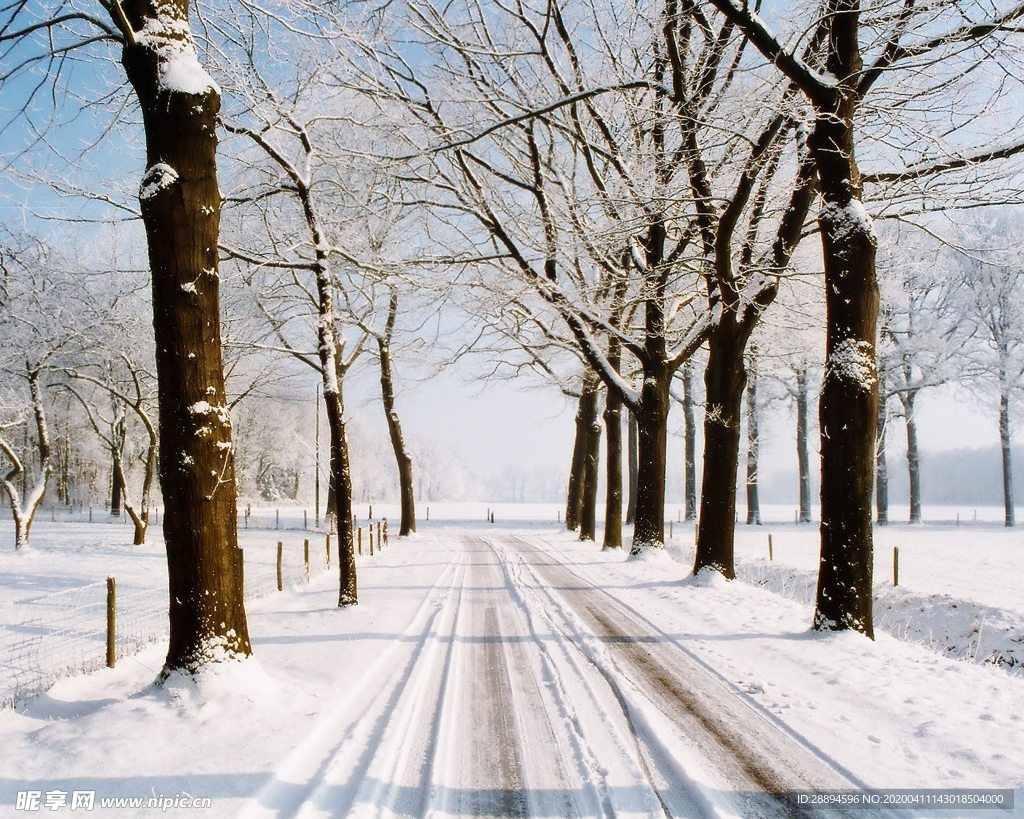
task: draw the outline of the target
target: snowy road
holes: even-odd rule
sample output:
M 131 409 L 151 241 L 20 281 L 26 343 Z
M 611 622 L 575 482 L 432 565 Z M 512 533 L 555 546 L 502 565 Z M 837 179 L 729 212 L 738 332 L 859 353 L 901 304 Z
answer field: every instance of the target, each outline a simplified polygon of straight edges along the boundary
M 493 536 L 461 532 L 452 543 L 452 556 L 403 635 L 384 650 L 354 688 L 285 759 L 272 778 L 241 812 L 245 816 L 347 816 L 638 816 L 800 816 L 794 804 L 782 804 L 769 794 L 855 788 L 824 755 L 744 697 L 656 624 L 553 557 L 549 542 L 497 531 Z

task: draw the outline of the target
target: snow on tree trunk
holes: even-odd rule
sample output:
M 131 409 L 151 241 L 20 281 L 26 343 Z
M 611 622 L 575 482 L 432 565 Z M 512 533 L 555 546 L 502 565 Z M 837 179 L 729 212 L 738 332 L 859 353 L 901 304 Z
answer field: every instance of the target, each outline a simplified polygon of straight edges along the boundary
M 36 448 L 39 456 L 40 468 L 31 491 L 27 487 L 27 469 L 8 442 L 0 437 L 0 449 L 11 462 L 11 468 L 3 477 L 2 482 L 10 504 L 15 525 L 15 550 L 28 548 L 30 531 L 34 516 L 45 496 L 47 486 L 52 470 L 51 446 L 40 382 L 40 368 L 26 365 L 36 432 Z M 14 480 L 21 476 L 22 492 L 18 490 Z M 28 424 L 26 424 L 26 441 L 28 438 Z M 26 445 L 25 452 L 27 457 L 28 449 Z
M 163 675 L 179 670 L 192 674 L 211 661 L 250 653 L 237 546 L 234 453 L 224 387 L 219 316 L 218 246 L 220 197 L 216 176 L 217 118 L 220 105 L 220 90 L 199 64 L 189 28 L 187 3 L 182 0 L 129 0 L 112 8 L 123 11 L 130 29 L 121 60 L 140 102 L 146 138 L 147 166 L 139 196 L 152 273 L 153 312 L 160 415 L 160 475 L 165 508 L 164 533 L 168 559 L 170 603 L 170 642 Z

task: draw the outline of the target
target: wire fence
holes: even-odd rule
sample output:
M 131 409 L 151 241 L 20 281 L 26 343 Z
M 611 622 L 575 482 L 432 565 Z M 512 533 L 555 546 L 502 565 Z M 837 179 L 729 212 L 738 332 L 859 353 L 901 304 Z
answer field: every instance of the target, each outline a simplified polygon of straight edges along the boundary
M 0 605 L 0 707 L 17 708 L 44 691 L 62 677 L 96 670 L 108 664 L 108 651 L 112 650 L 116 661 L 168 636 L 168 589 L 117 584 L 112 647 L 108 645 L 108 585 L 107 580 Z M 331 568 L 330 548 L 336 549 L 336 539 L 321 535 L 301 542 L 279 543 L 276 552 L 256 548 L 244 561 L 244 600 L 248 603 L 281 590 L 303 585 Z

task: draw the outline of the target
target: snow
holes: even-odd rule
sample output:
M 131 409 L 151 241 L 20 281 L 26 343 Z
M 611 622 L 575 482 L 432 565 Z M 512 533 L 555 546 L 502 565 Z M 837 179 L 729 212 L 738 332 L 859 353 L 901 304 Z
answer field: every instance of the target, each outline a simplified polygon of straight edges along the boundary
M 179 176 L 175 169 L 168 164 L 160 162 L 149 167 L 144 175 L 140 188 L 139 198 L 144 201 L 154 197 L 160 192 L 168 188 L 178 180 Z
M 339 610 L 335 572 L 318 573 L 308 585 L 293 573 L 284 589 L 247 604 L 254 658 L 215 664 L 196 679 L 174 676 L 161 688 L 153 686 L 167 646 L 159 642 L 109 668 L 63 679 L 19 710 L 0 710 L 0 816 L 26 815 L 14 808 L 17 791 L 96 790 L 97 796 L 210 797 L 215 816 L 525 815 L 530 816 L 748 816 L 758 813 L 759 790 L 724 749 L 735 736 L 756 765 L 782 766 L 783 783 L 904 788 L 992 787 L 1017 789 L 1014 814 L 945 810 L 939 815 L 1024 815 L 1024 676 L 981 656 L 1020 632 L 1024 608 L 1018 585 L 1024 535 L 987 525 L 899 527 L 880 530 L 876 570 L 876 619 L 892 618 L 874 643 L 856 634 L 810 632 L 815 526 L 738 527 L 736 582 L 713 572 L 691 577 L 693 526 L 677 523 L 663 560 L 633 561 L 559 529 L 554 505 L 492 505 L 497 524 L 485 524 L 486 504 L 449 505 L 420 503 L 419 533 L 359 559 L 360 605 Z M 38 520 L 31 554 L 0 553 L 0 623 L 18 600 L 118 575 L 118 587 L 167 581 L 160 543 L 132 548 L 130 525 Z M 301 509 L 284 509 L 279 530 L 241 530 L 248 587 L 272 567 L 280 539 L 294 567 L 304 538 Z M 980 650 L 958 658 L 944 649 L 979 618 L 984 618 Z M 693 690 L 719 723 L 719 736 L 702 736 L 701 719 L 678 705 Z M 118 808 L 116 816 L 177 816 L 195 812 L 174 808 Z M 893 541 L 900 545 L 902 584 L 894 589 L 886 570 Z M 397 520 L 396 507 L 376 504 L 372 512 Z M 273 510 L 256 510 L 250 522 L 274 520 Z M 767 561 L 766 534 L 772 533 L 775 561 Z M 918 643 L 928 627 L 936 631 L 931 645 Z
M 836 344 L 826 363 L 827 374 L 855 384 L 865 391 L 871 390 L 877 380 L 876 364 L 871 343 L 854 339 L 844 339 Z
M 136 41 L 141 46 L 150 48 L 157 53 L 160 86 L 170 91 L 194 95 L 201 95 L 212 92 L 220 95 L 220 89 L 199 63 L 188 20 L 173 17 L 164 12 L 154 17 L 146 17 L 146 27 L 140 32 L 136 32 Z

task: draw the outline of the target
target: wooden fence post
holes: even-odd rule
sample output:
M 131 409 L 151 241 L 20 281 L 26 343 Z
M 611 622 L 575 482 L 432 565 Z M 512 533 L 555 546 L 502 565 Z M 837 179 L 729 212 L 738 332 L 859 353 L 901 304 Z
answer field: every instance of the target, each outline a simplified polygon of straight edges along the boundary
M 373 528 L 371 523 L 367 528 L 368 530 L 369 548 L 369 552 L 370 556 L 374 556 L 374 551 Z
M 116 663 L 116 582 L 114 577 L 107 577 L 107 622 L 106 645 L 106 666 L 109 668 L 114 668 Z
M 383 549 L 383 545 L 381 523 L 379 520 L 377 523 L 377 533 L 378 551 Z
M 280 527 L 280 513 L 278 508 L 276 511 L 275 509 L 275 529 L 279 529 Z
M 277 587 L 278 591 L 283 591 L 283 574 L 282 570 L 283 548 L 283 544 L 279 541 L 277 544 L 277 559 L 276 563 L 277 583 Z
M 893 583 L 894 587 L 899 586 L 899 548 L 894 546 L 893 553 Z
M 308 527 L 308 510 L 304 509 L 303 511 L 304 521 L 304 530 L 309 528 Z
M 772 561 L 773 559 L 773 552 L 772 535 L 768 533 L 768 546 L 769 560 Z
M 310 574 L 309 559 L 309 540 L 305 538 L 304 543 L 304 559 L 305 577 L 307 584 L 309 581 Z
M 383 518 L 383 542 L 386 546 L 389 542 L 388 533 L 388 527 L 387 529 L 388 523 L 387 518 Z
M 362 554 L 362 527 L 357 530 L 357 547 L 358 555 L 361 556 Z

